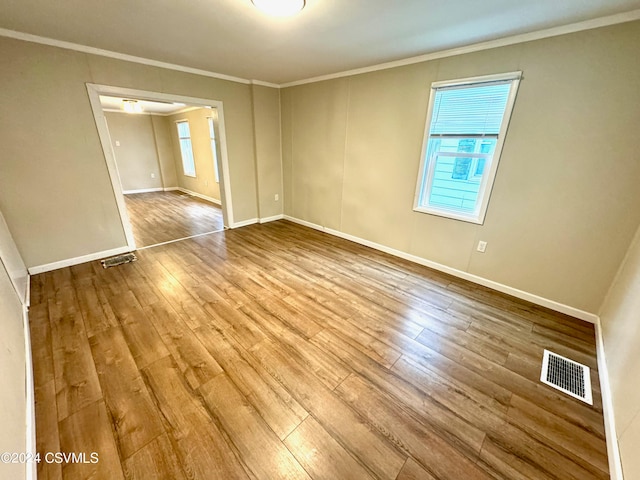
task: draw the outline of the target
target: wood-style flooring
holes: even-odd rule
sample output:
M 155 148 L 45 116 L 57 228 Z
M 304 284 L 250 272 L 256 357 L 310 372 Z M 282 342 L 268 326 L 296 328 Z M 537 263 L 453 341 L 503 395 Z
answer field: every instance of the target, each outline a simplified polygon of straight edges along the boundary
M 137 262 L 103 270 L 97 261 L 32 277 L 31 331 L 35 372 L 37 451 L 98 452 L 99 463 L 38 464 L 39 479 L 399 479 L 539 479 L 584 480 L 609 478 L 593 330 L 591 325 L 341 239 L 284 221 L 201 236 L 140 251 Z M 544 347 L 590 366 L 595 391 L 593 408 L 539 382 L 540 366 Z
M 179 191 L 169 191 L 167 192 L 154 192 L 125 195 L 125 200 L 137 247 L 143 247 L 224 229 L 221 208 L 212 203 Z

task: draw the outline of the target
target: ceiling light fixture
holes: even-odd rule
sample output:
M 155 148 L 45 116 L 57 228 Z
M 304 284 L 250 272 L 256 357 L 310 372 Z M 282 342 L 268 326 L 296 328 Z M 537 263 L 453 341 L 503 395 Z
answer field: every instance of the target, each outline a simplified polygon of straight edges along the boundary
M 302 10 L 305 5 L 305 0 L 252 0 L 252 2 L 257 8 L 266 13 L 273 16 L 290 16 Z
M 122 107 L 125 112 L 130 113 L 142 113 L 143 111 L 142 105 L 136 100 L 127 99 L 123 99 L 122 101 L 123 103 Z

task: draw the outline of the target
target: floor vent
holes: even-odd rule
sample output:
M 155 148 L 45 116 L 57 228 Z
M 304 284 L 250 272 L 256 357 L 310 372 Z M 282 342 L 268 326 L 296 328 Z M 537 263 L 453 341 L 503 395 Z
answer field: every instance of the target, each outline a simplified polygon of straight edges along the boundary
M 544 354 L 541 377 L 542 382 L 555 388 L 571 396 L 591 405 L 593 404 L 590 378 L 590 371 L 589 367 L 578 363 L 547 350 L 544 350 Z
M 111 267 L 120 265 L 132 262 L 137 260 L 136 254 L 132 253 L 128 253 L 120 255 L 101 260 L 102 265 L 104 269 Z

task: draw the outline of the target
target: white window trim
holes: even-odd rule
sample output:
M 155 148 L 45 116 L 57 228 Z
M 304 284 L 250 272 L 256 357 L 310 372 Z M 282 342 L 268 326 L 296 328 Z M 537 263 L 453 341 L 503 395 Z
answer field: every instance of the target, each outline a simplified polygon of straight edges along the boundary
M 490 75 L 443 81 L 433 82 L 431 87 L 421 154 L 421 159 L 418 174 L 413 210 L 417 212 L 435 215 L 482 225 L 484 222 L 493 186 L 516 96 L 522 76 L 522 71 Z M 471 85 L 477 83 L 483 83 L 504 80 L 511 80 L 512 84 L 507 101 L 506 107 L 489 171 L 483 177 L 477 197 L 482 200 L 474 212 L 466 213 L 448 209 L 429 206 L 425 207 L 420 205 L 421 192 L 424 191 L 424 181 L 428 182 L 427 188 L 429 192 L 433 176 L 434 162 L 429 162 L 429 165 L 424 165 L 427 161 L 426 156 L 429 139 L 436 89 L 442 87 Z M 425 172 L 425 166 L 429 168 Z
M 191 129 L 189 119 L 183 119 L 175 120 L 176 131 L 178 138 L 178 147 L 180 151 L 181 158 L 181 162 L 183 169 L 183 175 L 192 178 L 197 178 L 197 175 L 195 161 L 195 155 L 193 149 L 193 143 L 191 133 Z M 179 123 L 187 123 L 189 130 L 190 135 L 188 137 L 191 142 L 192 157 L 194 161 L 194 175 L 185 172 L 184 163 L 184 159 L 182 153 L 182 148 L 180 142 L 180 140 L 184 137 L 180 137 L 178 126 Z

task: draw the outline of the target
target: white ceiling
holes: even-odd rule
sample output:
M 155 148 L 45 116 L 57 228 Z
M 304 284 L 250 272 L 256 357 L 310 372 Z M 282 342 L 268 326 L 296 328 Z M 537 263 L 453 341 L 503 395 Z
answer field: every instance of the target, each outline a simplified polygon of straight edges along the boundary
M 192 0 L 188 2 L 173 0 L 61 0 L 1 0 L 0 5 L 0 28 L 7 29 L 218 73 L 280 84 L 405 58 L 630 11 L 640 8 L 640 0 L 406 0 L 307 0 L 307 6 L 300 14 L 287 18 L 269 17 L 257 10 L 249 0 Z
M 142 108 L 142 113 L 162 115 L 168 115 L 177 113 L 192 107 L 186 107 L 185 104 L 179 103 L 163 102 L 151 101 L 126 97 L 126 99 L 136 100 Z M 119 97 L 100 95 L 100 100 L 103 110 L 112 111 L 123 112 L 123 103 L 124 97 Z

